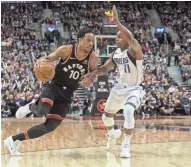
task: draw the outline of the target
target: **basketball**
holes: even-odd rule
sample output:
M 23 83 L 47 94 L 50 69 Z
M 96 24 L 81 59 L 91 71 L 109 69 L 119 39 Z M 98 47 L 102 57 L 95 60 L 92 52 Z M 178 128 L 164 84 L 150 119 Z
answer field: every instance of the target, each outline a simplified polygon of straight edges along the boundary
M 40 61 L 42 62 L 37 62 L 34 67 L 34 71 L 36 78 L 40 81 L 46 82 L 50 80 L 54 77 L 55 73 L 55 67 L 53 62 L 44 62 Z

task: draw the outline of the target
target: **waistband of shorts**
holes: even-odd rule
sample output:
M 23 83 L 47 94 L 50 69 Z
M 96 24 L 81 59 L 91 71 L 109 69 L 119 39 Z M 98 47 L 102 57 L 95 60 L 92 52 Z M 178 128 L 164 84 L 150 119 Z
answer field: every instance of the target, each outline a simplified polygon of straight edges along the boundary
M 115 86 L 118 86 L 124 88 L 134 89 L 135 87 L 135 89 L 138 88 L 142 88 L 144 91 L 145 87 L 141 82 L 141 84 L 133 85 L 129 85 L 121 83 L 115 83 Z
M 76 90 L 73 90 L 69 87 L 66 85 L 64 85 L 55 80 L 50 80 L 52 81 L 48 81 L 48 84 L 53 84 L 61 88 L 63 88 L 68 91 L 72 93 Z

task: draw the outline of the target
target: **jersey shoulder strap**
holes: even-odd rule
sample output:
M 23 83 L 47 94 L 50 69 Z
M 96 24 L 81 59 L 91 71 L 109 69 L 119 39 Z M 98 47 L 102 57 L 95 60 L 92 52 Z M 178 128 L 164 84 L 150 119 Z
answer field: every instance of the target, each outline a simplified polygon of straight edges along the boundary
M 114 60 L 114 56 L 118 49 L 118 48 L 114 51 L 113 52 L 111 55 L 111 59 L 114 65 L 117 66 L 117 65 Z
M 131 62 L 133 63 L 135 67 L 137 66 L 136 63 L 136 58 L 132 56 L 131 55 L 129 51 L 129 48 L 126 53 Z
M 70 51 L 68 55 L 66 56 L 68 57 L 63 58 L 62 56 L 60 59 L 60 63 L 64 64 L 69 58 L 70 57 L 73 55 L 75 47 L 74 46 L 73 44 L 72 47 L 71 46 Z
M 75 42 L 72 46 L 72 50 L 71 55 L 72 58 L 75 58 L 75 50 L 76 46 Z

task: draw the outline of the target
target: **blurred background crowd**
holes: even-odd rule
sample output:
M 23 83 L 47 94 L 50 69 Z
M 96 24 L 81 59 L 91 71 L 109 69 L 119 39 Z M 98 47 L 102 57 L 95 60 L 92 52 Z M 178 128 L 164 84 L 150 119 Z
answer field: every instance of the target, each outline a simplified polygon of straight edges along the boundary
M 159 115 L 173 115 L 182 114 L 180 115 L 190 114 L 191 94 L 190 90 L 191 68 L 191 3 L 187 2 L 183 5 L 176 2 L 93 2 L 89 3 L 85 2 L 39 2 L 38 3 L 27 1 L 29 2 L 15 3 L 11 1 L 2 3 L 1 28 L 1 117 L 14 117 L 17 109 L 34 99 L 38 99 L 42 87 L 42 83 L 38 82 L 35 77 L 33 70 L 33 65 L 38 58 L 49 54 L 58 46 L 75 42 L 78 30 L 84 26 L 92 28 L 96 35 L 116 35 L 116 29 L 111 27 L 105 27 L 104 25 L 111 21 L 110 18 L 105 18 L 105 9 L 111 9 L 113 3 L 115 3 L 120 12 L 120 19 L 122 23 L 132 31 L 135 37 L 140 43 L 142 47 L 144 55 L 144 86 L 147 93 L 140 108 L 136 113 L 144 116 Z M 90 112 L 92 103 L 95 98 L 95 84 L 89 88 L 80 88 L 85 90 L 83 101 L 75 94 L 72 102 L 70 114 L 79 114 L 84 115 Z M 173 40 L 169 33 L 155 34 L 153 38 L 148 37 L 152 30 L 152 23 L 150 14 L 147 10 L 156 10 L 159 16 L 162 25 L 171 28 L 174 33 L 177 33 L 177 40 Z M 115 45 L 115 39 L 110 39 L 104 38 L 102 39 L 97 39 L 97 52 L 100 56 L 102 65 L 108 58 L 107 45 Z M 176 66 L 178 68 L 181 78 L 183 84 L 179 84 L 168 72 L 168 67 Z M 108 73 L 109 79 L 110 90 L 117 80 L 117 69 L 113 69 Z M 41 34 L 42 38 L 39 37 L 38 27 L 46 26 L 46 31 Z

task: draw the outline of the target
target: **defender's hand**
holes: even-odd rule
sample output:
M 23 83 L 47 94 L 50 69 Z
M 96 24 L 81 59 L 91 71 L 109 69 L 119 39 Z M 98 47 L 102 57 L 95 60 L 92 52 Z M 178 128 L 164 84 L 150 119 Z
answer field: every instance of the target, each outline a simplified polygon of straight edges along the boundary
M 117 9 L 115 5 L 113 5 L 113 10 L 112 8 L 113 16 L 114 21 L 118 21 L 118 14 Z
M 88 78 L 94 80 L 97 76 L 97 71 L 95 70 L 91 72 L 90 72 L 83 76 L 85 77 L 82 78 Z
M 93 83 L 93 82 L 94 81 L 89 78 L 84 78 L 83 80 L 79 82 L 82 86 L 86 87 L 90 87 Z

